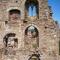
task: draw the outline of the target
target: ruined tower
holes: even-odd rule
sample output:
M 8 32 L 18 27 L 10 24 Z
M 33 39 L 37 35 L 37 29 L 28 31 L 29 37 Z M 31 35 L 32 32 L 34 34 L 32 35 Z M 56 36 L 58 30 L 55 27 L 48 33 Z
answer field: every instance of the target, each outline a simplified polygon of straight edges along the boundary
M 48 0 L 0 0 L 0 60 L 58 60 L 59 50 L 59 44 L 58 46 L 59 42 L 57 41 L 59 41 L 58 34 L 58 27 L 56 23 L 52 18 L 52 13 L 51 8 L 52 7 L 48 6 Z

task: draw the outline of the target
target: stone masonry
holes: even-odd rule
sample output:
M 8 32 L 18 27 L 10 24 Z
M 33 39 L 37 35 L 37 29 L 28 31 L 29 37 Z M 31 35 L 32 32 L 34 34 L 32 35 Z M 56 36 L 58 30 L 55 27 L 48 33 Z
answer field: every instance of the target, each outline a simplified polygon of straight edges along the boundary
M 52 18 L 52 13 L 51 8 L 52 7 L 48 6 L 48 1 L 46 0 L 0 0 L 0 60 L 59 60 L 59 28 L 57 23 L 56 25 L 56 23 Z M 27 1 L 27 4 L 32 2 L 36 4 L 35 5 L 38 7 L 37 12 L 38 10 L 37 16 L 29 16 L 28 14 L 28 10 L 27 12 L 26 7 L 25 5 Z M 30 32 L 28 31 L 30 28 L 30 31 L 33 27 L 33 31 L 34 31 L 31 35 L 31 30 Z

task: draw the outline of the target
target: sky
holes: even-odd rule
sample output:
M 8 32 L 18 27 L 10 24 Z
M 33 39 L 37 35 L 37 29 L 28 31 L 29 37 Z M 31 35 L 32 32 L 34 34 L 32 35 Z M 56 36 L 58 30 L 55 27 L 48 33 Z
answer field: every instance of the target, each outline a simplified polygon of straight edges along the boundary
M 60 25 L 60 0 L 48 0 L 49 7 L 50 5 L 52 8 L 53 16 L 53 18 L 56 22 L 57 20 Z

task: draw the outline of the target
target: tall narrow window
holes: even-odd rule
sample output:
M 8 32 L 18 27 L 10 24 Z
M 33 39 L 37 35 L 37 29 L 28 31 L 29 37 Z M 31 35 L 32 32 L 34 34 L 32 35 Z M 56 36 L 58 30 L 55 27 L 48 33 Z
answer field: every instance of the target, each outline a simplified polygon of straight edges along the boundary
M 29 11 L 28 9 L 29 15 L 30 16 L 36 16 L 37 14 L 36 10 L 36 6 L 34 4 L 30 4 L 32 5 L 29 5 Z
M 38 7 L 39 9 L 38 2 L 37 0 L 26 0 L 25 6 L 27 15 L 30 16 L 38 16 L 38 12 L 39 10 Z
M 26 40 L 25 38 L 25 44 L 31 47 L 31 48 L 35 48 L 36 49 L 39 45 L 39 34 L 37 28 L 33 26 L 31 26 L 27 27 L 27 29 L 25 31 L 25 36 Z

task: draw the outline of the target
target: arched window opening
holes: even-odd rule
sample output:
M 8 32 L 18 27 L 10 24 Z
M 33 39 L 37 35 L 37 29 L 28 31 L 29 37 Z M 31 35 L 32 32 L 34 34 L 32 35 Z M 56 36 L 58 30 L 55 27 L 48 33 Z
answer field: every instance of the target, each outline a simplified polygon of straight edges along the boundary
M 10 40 L 10 37 L 15 37 L 15 34 L 14 33 L 10 33 L 8 34 L 4 37 L 4 41 L 6 48 Z
M 18 39 L 15 36 L 17 35 L 15 33 L 8 33 L 8 34 L 6 34 L 6 36 L 3 38 L 4 46 L 5 46 L 5 54 L 12 54 L 12 52 L 11 51 L 13 51 L 14 48 L 16 48 L 18 44 Z M 10 51 L 10 50 L 12 50 Z
M 27 15 L 30 16 L 38 16 L 39 8 L 38 10 L 39 6 L 38 5 L 38 1 L 36 0 L 26 0 L 25 6 Z
M 39 36 L 38 35 L 38 31 L 34 26 L 30 26 L 26 29 L 25 34 L 31 37 L 32 38 Z
M 33 55 L 28 59 L 31 60 L 40 60 L 39 55 L 35 54 L 31 54 Z
M 15 9 L 13 9 L 9 11 L 9 18 L 10 20 L 14 20 L 19 19 L 21 14 L 19 10 Z
M 25 33 L 25 44 L 31 47 L 32 48 L 37 49 L 35 48 L 39 47 L 39 33 L 36 27 L 32 26 L 30 26 L 26 28 Z

